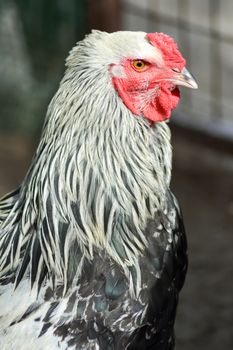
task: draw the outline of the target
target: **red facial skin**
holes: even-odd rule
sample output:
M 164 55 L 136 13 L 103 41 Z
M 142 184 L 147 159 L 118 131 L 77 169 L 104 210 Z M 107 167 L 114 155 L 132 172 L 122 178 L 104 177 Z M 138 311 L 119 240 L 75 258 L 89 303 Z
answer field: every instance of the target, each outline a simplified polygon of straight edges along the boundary
M 179 102 L 180 96 L 179 89 L 170 81 L 176 77 L 176 73 L 173 69 L 180 71 L 185 67 L 185 61 L 172 38 L 161 33 L 151 33 L 146 36 L 150 43 L 160 49 L 163 58 L 163 62 L 162 66 L 157 66 L 156 64 L 144 61 L 145 66 L 140 72 L 132 65 L 133 59 L 125 59 L 121 64 L 124 69 L 124 78 L 114 77 L 112 78 L 115 88 L 126 106 L 136 115 L 141 115 L 141 114 L 152 122 L 160 122 L 169 118 L 171 114 L 171 110 L 175 108 Z M 136 59 L 143 60 L 143 56 Z

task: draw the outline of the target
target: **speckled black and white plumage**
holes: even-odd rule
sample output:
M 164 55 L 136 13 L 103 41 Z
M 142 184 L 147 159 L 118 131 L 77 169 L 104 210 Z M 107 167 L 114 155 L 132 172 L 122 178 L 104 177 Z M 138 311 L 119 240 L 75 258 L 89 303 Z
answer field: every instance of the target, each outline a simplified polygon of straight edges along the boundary
M 127 46 L 122 32 L 111 34 L 94 32 L 72 50 L 67 61 L 67 70 L 58 90 L 50 104 L 40 143 L 26 178 L 19 189 L 0 200 L 0 348 L 6 350 L 45 350 L 65 349 L 110 350 L 136 349 L 172 350 L 174 346 L 174 325 L 178 295 L 184 281 L 187 266 L 186 239 L 179 206 L 169 189 L 171 168 L 170 134 L 167 124 L 163 122 L 152 125 L 141 116 L 134 116 L 122 102 L 111 83 L 107 67 L 128 52 L 136 57 L 137 50 L 156 55 L 154 48 L 144 39 L 145 33 L 129 33 Z

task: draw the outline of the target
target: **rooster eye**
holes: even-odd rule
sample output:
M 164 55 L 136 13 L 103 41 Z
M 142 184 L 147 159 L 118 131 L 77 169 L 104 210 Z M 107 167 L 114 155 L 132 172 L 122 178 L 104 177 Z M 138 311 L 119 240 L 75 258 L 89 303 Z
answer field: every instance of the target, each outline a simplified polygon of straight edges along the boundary
M 137 59 L 138 60 L 133 60 L 132 63 L 133 68 L 137 71 L 142 71 L 146 69 L 148 65 L 149 64 L 145 62 L 145 61 Z

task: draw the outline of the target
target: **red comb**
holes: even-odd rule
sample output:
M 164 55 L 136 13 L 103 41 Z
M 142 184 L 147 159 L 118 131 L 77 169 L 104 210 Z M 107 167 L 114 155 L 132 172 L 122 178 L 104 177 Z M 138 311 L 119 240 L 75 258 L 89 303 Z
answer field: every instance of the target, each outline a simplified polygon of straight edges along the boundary
M 171 68 L 177 68 L 181 71 L 185 65 L 186 61 L 185 60 L 179 51 L 177 45 L 171 37 L 163 33 L 159 33 L 155 32 L 156 33 L 147 33 L 146 37 L 150 43 L 158 48 L 159 48 L 162 53 L 164 61 L 165 61 L 167 66 Z

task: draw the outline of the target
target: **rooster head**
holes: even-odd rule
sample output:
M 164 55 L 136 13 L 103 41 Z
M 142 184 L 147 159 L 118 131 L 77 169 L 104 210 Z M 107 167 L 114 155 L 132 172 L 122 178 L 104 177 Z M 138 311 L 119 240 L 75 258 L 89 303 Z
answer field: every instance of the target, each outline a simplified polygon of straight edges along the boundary
M 180 95 L 178 86 L 181 85 L 191 88 L 197 89 L 197 84 L 192 76 L 185 67 L 185 61 L 178 49 L 178 47 L 171 37 L 162 33 L 152 33 L 125 31 L 120 31 L 112 33 L 108 33 L 94 30 L 82 41 L 77 46 L 73 48 L 66 62 L 68 70 L 63 82 L 77 78 L 75 85 L 83 85 L 82 94 L 88 96 L 87 105 L 89 100 L 94 101 L 99 101 L 102 94 L 104 100 L 99 105 L 106 105 L 116 97 L 119 103 L 119 97 L 130 112 L 135 116 L 140 116 L 145 118 L 151 122 L 158 122 L 163 121 L 169 118 L 172 110 L 176 107 L 179 101 Z M 95 106 L 95 112 L 100 107 Z
M 118 36 L 118 61 L 110 65 L 110 71 L 112 75 L 112 81 L 116 90 L 123 102 L 134 115 L 141 115 L 153 122 L 158 122 L 163 121 L 169 118 L 171 114 L 171 110 L 177 106 L 180 98 L 180 94 L 178 86 L 180 85 L 196 89 L 197 84 L 192 76 L 185 67 L 185 61 L 178 49 L 177 45 L 170 36 L 160 33 L 125 32 L 118 32 L 109 35 Z

